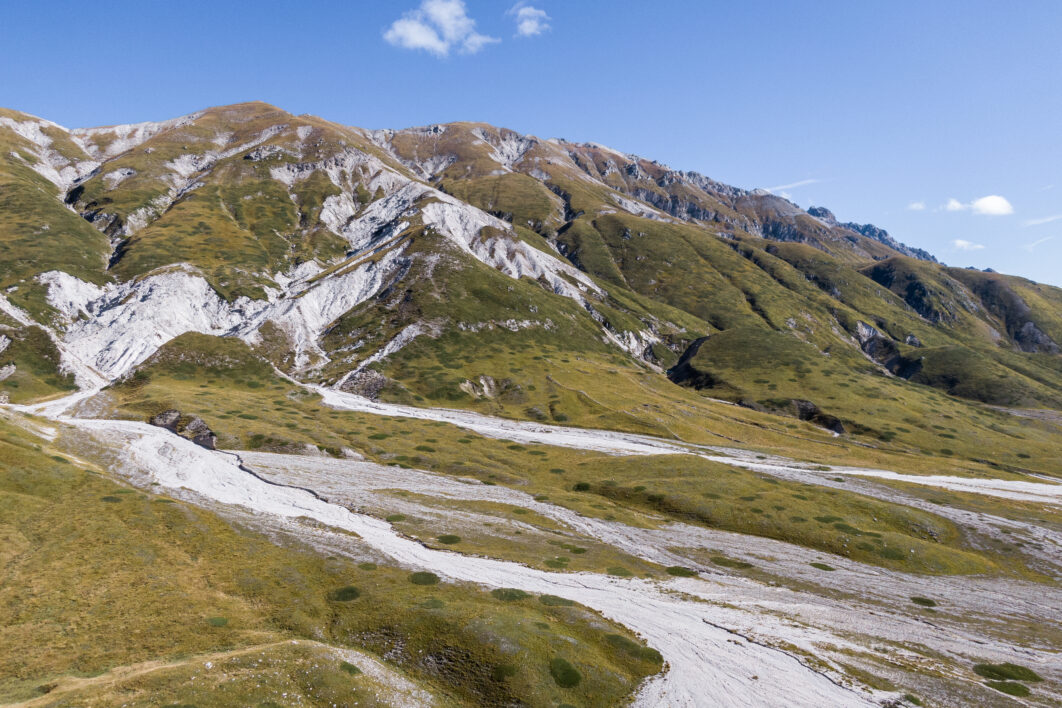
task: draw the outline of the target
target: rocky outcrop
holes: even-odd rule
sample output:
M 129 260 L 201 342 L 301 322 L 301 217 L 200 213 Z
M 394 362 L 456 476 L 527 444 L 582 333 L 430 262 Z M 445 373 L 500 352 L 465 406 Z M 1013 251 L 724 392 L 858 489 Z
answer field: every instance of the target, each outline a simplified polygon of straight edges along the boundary
M 838 434 L 844 434 L 846 430 L 841 420 L 837 417 L 824 412 L 814 403 L 808 400 L 794 399 L 791 403 L 797 414 L 797 416 L 800 420 L 810 422 Z
M 874 327 L 859 320 L 856 324 L 856 337 L 863 352 L 873 361 L 881 365 L 892 374 L 905 379 L 909 379 L 921 369 L 921 359 L 909 358 L 902 354 L 896 341 L 884 335 Z M 910 334 L 907 340 L 914 339 L 920 347 L 920 342 Z
M 831 211 L 824 207 L 813 206 L 806 210 L 808 214 L 830 225 L 849 230 L 886 245 L 904 255 L 914 258 L 934 263 L 938 262 L 934 256 L 924 250 L 908 246 L 898 241 L 889 235 L 887 231 L 872 224 L 860 224 L 853 222 L 839 222 Z
M 186 416 L 176 409 L 169 409 L 149 418 L 149 424 L 164 428 L 191 441 L 200 446 L 210 450 L 216 449 L 217 437 L 205 422 L 197 416 Z

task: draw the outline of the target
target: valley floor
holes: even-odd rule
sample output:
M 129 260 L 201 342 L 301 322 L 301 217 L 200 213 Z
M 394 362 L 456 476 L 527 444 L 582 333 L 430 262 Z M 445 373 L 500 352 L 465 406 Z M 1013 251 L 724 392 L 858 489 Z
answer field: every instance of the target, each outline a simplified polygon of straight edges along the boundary
M 554 595 L 581 603 L 634 630 L 665 657 L 666 671 L 645 683 L 636 696 L 637 705 L 876 705 L 917 695 L 941 705 L 1004 704 L 1010 699 L 986 687 L 971 668 L 977 662 L 1022 664 L 1044 677 L 1030 700 L 1042 705 L 1062 701 L 1062 634 L 1057 625 L 1062 595 L 1057 583 L 986 577 L 913 575 L 884 569 L 788 543 L 680 523 L 644 528 L 586 516 L 517 490 L 439 474 L 364 461 L 271 453 L 210 451 L 147 423 L 74 417 L 67 413 L 94 393 L 91 389 L 48 404 L 13 408 L 36 416 L 44 433 L 87 455 L 107 455 L 111 471 L 137 487 L 155 487 L 273 534 L 289 535 L 322 550 L 436 573 L 447 580 Z M 526 423 L 456 411 L 381 404 L 327 389 L 318 389 L 326 405 L 382 415 L 434 420 L 506 440 L 626 455 L 690 454 L 784 478 L 830 487 L 856 476 L 860 493 L 910 505 L 926 504 L 906 484 L 1062 507 L 1062 484 L 902 475 L 887 471 L 817 466 L 730 449 L 715 449 L 629 434 Z M 551 572 L 529 566 L 518 549 L 547 536 L 606 547 L 638 563 L 684 570 L 668 580 L 578 572 Z M 1031 538 L 1046 562 L 1062 558 L 1062 535 L 1048 527 L 949 508 L 955 522 Z M 407 517 L 444 521 L 471 541 L 479 533 L 518 541 L 495 550 L 480 544 L 474 554 L 442 549 L 400 520 Z M 520 509 L 535 515 L 529 522 L 498 517 L 498 508 Z M 911 598 L 932 598 L 935 608 L 913 604 Z

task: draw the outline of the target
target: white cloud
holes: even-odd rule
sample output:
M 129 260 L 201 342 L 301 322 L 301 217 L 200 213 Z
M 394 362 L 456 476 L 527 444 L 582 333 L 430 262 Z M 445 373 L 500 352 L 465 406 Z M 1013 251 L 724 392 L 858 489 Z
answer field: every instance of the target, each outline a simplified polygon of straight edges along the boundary
M 533 37 L 551 29 L 550 21 L 551 19 L 545 11 L 522 2 L 511 7 L 507 14 L 515 16 L 517 25 L 517 36 L 526 37 Z
M 1037 226 L 1062 220 L 1062 214 L 1027 220 L 1022 224 L 1027 227 Z
M 1037 247 L 1042 244 L 1052 240 L 1056 237 L 1053 236 L 1049 236 L 1040 239 L 1034 242 L 1024 245 L 1023 249 L 1031 252 Z
M 955 212 L 969 209 L 975 214 L 996 216 L 1013 214 L 1014 210 L 1009 201 L 1000 195 L 989 195 L 975 200 L 969 203 L 963 203 L 953 198 L 949 199 L 942 208 L 947 211 Z
M 487 45 L 501 40 L 475 32 L 475 20 L 469 17 L 463 0 L 423 0 L 419 8 L 406 13 L 386 30 L 383 36 L 388 43 L 401 48 L 427 51 L 443 58 L 455 47 L 463 53 L 475 53 Z
M 923 211 L 926 209 L 926 205 L 924 201 L 915 201 L 908 204 L 907 209 L 913 211 Z
M 798 181 L 796 182 L 766 188 L 766 191 L 773 193 L 818 183 L 823 180 L 813 178 Z
M 1013 207 L 1008 200 L 1001 196 L 997 195 L 990 195 L 978 199 L 972 202 L 970 206 L 975 214 L 990 215 L 1009 215 L 1014 213 Z
M 985 246 L 962 239 L 956 239 L 952 241 L 953 247 L 959 250 L 966 251 L 975 251 L 984 249 Z

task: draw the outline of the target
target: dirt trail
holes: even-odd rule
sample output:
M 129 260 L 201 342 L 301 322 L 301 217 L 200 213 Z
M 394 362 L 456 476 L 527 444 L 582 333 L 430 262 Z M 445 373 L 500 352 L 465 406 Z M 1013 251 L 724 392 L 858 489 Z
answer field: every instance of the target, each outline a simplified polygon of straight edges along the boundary
M 55 682 L 49 692 L 39 697 L 16 703 L 0 704 L 0 708 L 33 708 L 51 703 L 63 695 L 101 686 L 113 685 L 157 671 L 170 669 L 192 664 L 210 661 L 214 662 L 259 651 L 271 649 L 288 643 L 292 640 L 281 640 L 268 643 L 248 646 L 234 650 L 196 655 L 175 661 L 153 660 L 116 667 L 100 675 L 86 678 L 69 676 L 62 677 Z M 313 645 L 317 642 L 304 641 L 303 644 Z

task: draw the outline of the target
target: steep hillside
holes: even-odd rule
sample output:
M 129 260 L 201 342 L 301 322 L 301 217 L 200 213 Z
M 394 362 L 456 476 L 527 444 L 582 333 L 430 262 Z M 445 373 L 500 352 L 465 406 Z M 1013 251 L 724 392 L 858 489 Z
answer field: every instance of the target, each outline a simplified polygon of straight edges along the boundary
M 64 351 L 108 379 L 125 373 L 169 339 L 188 331 L 240 337 L 285 371 L 301 378 L 396 400 L 476 407 L 489 403 L 510 415 L 570 419 L 594 408 L 584 403 L 574 412 L 534 395 L 564 363 L 548 351 L 584 357 L 601 371 L 624 361 L 653 373 L 674 366 L 695 340 L 730 330 L 776 332 L 811 346 L 847 371 L 876 370 L 978 401 L 1007 406 L 1058 406 L 1062 390 L 1057 341 L 1062 337 L 1062 295 L 1055 289 L 1001 276 L 946 268 L 873 226 L 838 222 L 826 208 L 802 209 L 768 193 L 744 190 L 597 145 L 534 138 L 484 124 L 460 123 L 397 131 L 365 131 L 252 103 L 214 108 L 158 123 L 71 130 L 9 110 L 2 117 L 4 195 L 16 201 L 0 211 L 2 280 L 10 306 L 54 332 Z M 775 366 L 770 373 L 726 372 L 732 397 L 745 403 L 757 379 L 779 386 L 794 370 Z M 549 360 L 551 369 L 517 385 L 511 374 Z M 56 390 L 62 371 L 32 374 Z M 868 421 L 852 421 L 846 431 L 875 429 Z M 690 386 L 704 377 L 672 376 Z M 446 364 L 463 351 L 465 365 Z M 732 346 L 754 346 L 739 336 Z

